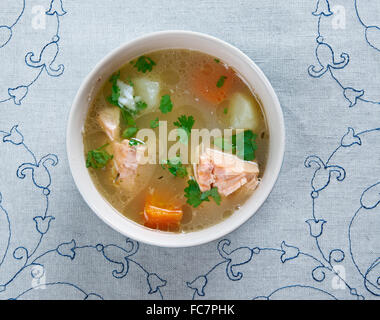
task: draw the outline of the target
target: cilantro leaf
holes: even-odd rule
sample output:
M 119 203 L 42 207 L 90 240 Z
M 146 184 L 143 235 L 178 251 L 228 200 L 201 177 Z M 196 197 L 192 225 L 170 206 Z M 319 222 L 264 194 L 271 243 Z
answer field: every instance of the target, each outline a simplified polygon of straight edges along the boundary
M 205 201 L 209 201 L 209 199 L 210 195 L 219 206 L 221 202 L 221 197 L 218 191 L 217 187 L 213 187 L 213 188 L 207 191 L 202 193 L 201 198 L 201 200 Z
M 143 141 L 133 138 L 129 141 L 129 145 L 132 146 L 142 145 L 145 144 Z
M 126 109 L 127 108 L 121 107 L 120 106 L 118 107 L 122 110 L 121 111 L 122 118 L 126 125 L 131 126 L 135 126 L 136 124 L 136 123 L 132 114 L 131 111 Z
M 218 137 L 214 139 L 214 145 L 221 149 L 223 151 L 232 151 L 232 153 L 237 155 L 240 158 L 247 161 L 253 161 L 255 158 L 255 152 L 257 149 L 257 145 L 255 140 L 257 136 L 250 130 L 246 130 L 238 134 L 233 135 L 230 140 L 222 137 Z
M 150 127 L 153 129 L 158 127 L 159 125 L 159 119 L 158 117 L 155 119 L 150 121 Z
M 202 199 L 201 201 L 201 192 L 198 183 L 194 180 L 189 180 L 188 183 L 188 187 L 184 189 L 185 193 L 185 197 L 187 198 L 187 203 L 195 208 L 199 206 L 203 201 Z
M 188 174 L 186 167 L 182 165 L 181 161 L 179 157 L 175 157 L 173 158 L 168 160 L 164 163 L 163 164 L 162 166 L 165 170 L 165 165 L 166 165 L 170 173 L 177 177 L 183 178 L 187 176 Z
M 132 81 L 130 77 L 127 78 L 127 82 L 130 86 L 134 87 L 134 83 Z
M 120 70 L 115 73 L 113 74 L 112 75 L 109 80 L 109 82 L 113 83 L 114 85 L 120 77 Z
M 139 71 L 145 73 L 148 71 L 151 72 L 154 65 L 155 67 L 156 63 L 150 58 L 146 56 L 140 56 L 137 60 L 134 66 Z
M 145 103 L 145 102 L 141 100 L 136 102 L 136 106 L 137 112 L 138 112 L 147 108 L 147 103 Z
M 173 105 L 171 100 L 170 95 L 163 95 L 160 102 L 160 107 L 161 112 L 165 114 L 172 111 Z
M 99 148 L 94 150 L 92 150 L 87 153 L 86 166 L 87 168 L 91 167 L 97 169 L 105 167 L 109 160 L 113 159 L 113 155 L 111 155 L 106 151 L 102 149 L 106 148 L 108 145 L 107 143 Z
M 255 152 L 257 149 L 256 139 L 257 135 L 255 134 L 250 130 L 247 130 L 243 132 L 232 136 L 232 143 L 234 147 L 236 150 L 236 155 L 240 158 L 247 161 L 251 161 L 255 159 Z
M 187 136 L 183 137 L 184 136 L 180 134 L 180 140 L 181 142 L 186 144 L 191 134 L 191 130 L 195 122 L 194 117 L 192 116 L 187 117 L 186 115 L 183 115 L 178 118 L 178 121 L 172 123 L 180 129 L 182 129 L 186 132 Z
M 136 135 L 136 134 L 139 129 L 136 127 L 130 127 L 126 129 L 125 130 L 122 135 L 122 137 L 127 139 L 132 137 Z
M 188 180 L 188 187 L 184 189 L 185 193 L 185 197 L 187 198 L 187 203 L 195 208 L 199 206 L 202 202 L 206 201 L 210 201 L 209 197 L 211 196 L 218 205 L 221 203 L 221 197 L 216 187 L 213 187 L 212 189 L 202 193 L 197 182 L 195 180 L 191 179 L 192 180 Z
M 117 81 L 120 77 L 120 69 L 119 71 L 111 76 L 109 80 L 112 84 L 111 91 L 111 95 L 107 97 L 107 101 L 114 105 L 119 107 L 119 102 L 118 102 L 120 95 L 120 89 L 117 84 Z
M 186 115 L 183 115 L 178 118 L 178 121 L 174 122 L 173 124 L 179 128 L 183 128 L 189 136 L 191 134 L 191 130 L 195 122 L 194 117 L 192 116 L 187 117 Z
M 226 76 L 221 76 L 217 82 L 216 86 L 219 88 L 221 88 L 224 84 L 224 83 L 227 78 Z

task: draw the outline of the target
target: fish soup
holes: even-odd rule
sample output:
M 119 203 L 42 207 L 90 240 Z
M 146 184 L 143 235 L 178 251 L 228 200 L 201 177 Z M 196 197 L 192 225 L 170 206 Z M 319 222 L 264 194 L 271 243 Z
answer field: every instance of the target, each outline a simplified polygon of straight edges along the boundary
M 269 140 L 269 135 L 264 113 L 259 99 L 238 73 L 219 59 L 197 51 L 171 49 L 149 53 L 128 62 L 113 74 L 96 95 L 89 110 L 84 127 L 83 138 L 85 150 L 86 165 L 98 190 L 111 205 L 126 217 L 148 228 L 171 232 L 191 232 L 217 224 L 231 215 L 250 197 L 257 187 L 265 169 Z M 194 137 L 193 132 L 221 132 L 211 136 L 209 144 L 203 136 L 197 141 Z

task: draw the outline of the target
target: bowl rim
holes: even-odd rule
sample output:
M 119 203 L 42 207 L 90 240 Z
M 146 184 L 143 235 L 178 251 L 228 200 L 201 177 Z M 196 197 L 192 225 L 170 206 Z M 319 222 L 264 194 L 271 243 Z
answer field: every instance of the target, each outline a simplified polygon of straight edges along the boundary
M 175 248 L 196 246 L 216 240 L 230 233 L 242 225 L 256 213 L 264 203 L 271 192 L 278 178 L 283 162 L 285 150 L 285 124 L 282 109 L 278 98 L 271 84 L 261 69 L 244 53 L 234 46 L 222 40 L 210 35 L 198 32 L 183 30 L 165 30 L 146 34 L 125 43 L 114 49 L 99 61 L 82 82 L 77 92 L 72 104 L 67 122 L 66 137 L 66 149 L 70 170 L 76 186 L 84 200 L 96 215 L 113 229 L 126 236 L 136 240 L 150 245 Z M 278 131 L 279 137 L 277 148 L 277 156 L 274 160 L 269 186 L 264 192 L 261 199 L 257 199 L 257 203 L 251 213 L 243 215 L 234 223 L 224 223 L 230 219 L 230 217 L 214 225 L 201 230 L 187 233 L 170 233 L 149 229 L 135 222 L 124 216 L 111 205 L 100 193 L 96 188 L 91 179 L 91 188 L 96 190 L 97 200 L 103 203 L 109 212 L 103 212 L 90 198 L 88 187 L 84 186 L 77 175 L 76 161 L 75 157 L 72 153 L 72 147 L 71 138 L 74 133 L 72 129 L 74 119 L 81 107 L 80 101 L 83 97 L 86 88 L 90 82 L 94 81 L 103 67 L 109 64 L 111 59 L 118 56 L 136 44 L 141 42 L 148 41 L 153 38 L 167 36 L 181 36 L 198 38 L 212 42 L 231 51 L 231 53 L 235 54 L 253 69 L 268 92 L 273 103 L 272 107 L 277 117 L 277 124 L 276 131 Z M 247 201 L 255 196 L 255 192 Z M 205 233 L 206 229 L 213 232 Z M 92 92 L 87 91 L 87 96 Z M 143 234 L 151 235 L 145 237 Z M 264 111 L 267 108 L 263 105 Z M 220 228 L 223 223 L 224 228 Z M 129 230 L 124 230 L 127 226 Z M 196 236 L 201 234 L 201 238 Z M 140 52 L 143 54 L 148 52 Z M 86 115 L 88 110 L 87 106 Z

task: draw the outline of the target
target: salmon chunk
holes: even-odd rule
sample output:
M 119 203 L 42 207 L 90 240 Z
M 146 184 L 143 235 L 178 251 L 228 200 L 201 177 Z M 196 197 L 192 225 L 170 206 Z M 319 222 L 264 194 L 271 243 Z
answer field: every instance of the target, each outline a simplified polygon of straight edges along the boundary
M 119 125 L 120 121 L 120 112 L 119 108 L 115 107 L 108 107 L 103 109 L 99 112 L 98 117 L 97 119 L 100 126 L 107 135 L 110 140 L 113 141 L 117 139 L 119 137 L 120 133 L 120 129 Z
M 119 174 L 119 179 L 122 181 L 126 181 L 132 185 L 136 176 L 139 163 L 142 159 L 144 155 L 146 147 L 143 145 L 132 146 L 129 144 L 129 140 L 125 139 L 120 142 L 113 142 L 114 161 L 116 169 Z
M 247 184 L 251 190 L 254 190 L 257 186 L 259 182 L 258 178 L 259 170 L 257 163 L 248 161 L 245 161 L 234 155 L 213 149 L 208 148 L 199 155 L 199 163 L 194 166 L 195 177 L 202 192 L 209 190 L 213 187 L 217 187 L 220 194 L 227 196 L 231 194 Z
M 201 191 L 203 192 L 208 190 L 210 189 L 212 184 L 215 182 L 215 178 L 213 174 L 214 166 L 210 158 L 207 154 L 204 153 L 199 156 L 199 165 L 197 166 L 197 170 L 193 170 L 196 172 L 197 178 L 198 183 Z

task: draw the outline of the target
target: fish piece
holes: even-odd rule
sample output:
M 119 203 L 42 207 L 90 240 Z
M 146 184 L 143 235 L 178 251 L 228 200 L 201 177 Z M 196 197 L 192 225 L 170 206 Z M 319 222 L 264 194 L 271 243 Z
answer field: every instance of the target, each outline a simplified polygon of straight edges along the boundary
M 120 126 L 119 128 L 120 120 L 120 112 L 119 108 L 115 107 L 107 107 L 102 109 L 101 109 L 98 114 L 98 118 L 97 119 L 100 126 L 106 134 L 111 141 L 117 140 L 120 135 Z
M 247 183 L 244 187 L 248 190 L 250 191 L 254 191 L 257 187 L 259 184 L 261 180 L 257 175 L 256 177 L 252 178 L 252 180 Z
M 243 174 L 231 177 L 227 176 L 220 176 L 216 175 L 214 186 L 218 188 L 219 193 L 223 194 L 223 195 L 227 196 L 231 194 L 240 188 L 248 182 L 248 181 L 247 177 Z
M 214 166 L 210 158 L 207 154 L 203 154 L 199 156 L 199 163 L 197 168 L 195 164 L 194 170 L 196 178 L 197 181 L 201 191 L 204 192 L 208 190 L 210 190 L 210 186 L 215 182 L 215 179 L 213 174 Z
M 243 160 L 235 155 L 229 154 L 215 149 L 207 148 L 199 157 L 199 164 L 195 165 L 194 166 L 195 177 L 199 185 L 202 192 L 209 190 L 213 187 L 217 187 L 220 194 L 227 196 L 238 190 L 243 186 L 248 183 L 251 189 L 256 188 L 259 182 L 258 180 L 259 170 L 257 163 Z
M 139 164 L 143 157 L 146 149 L 145 145 L 129 146 L 129 139 L 125 139 L 120 142 L 113 142 L 113 150 L 115 167 L 119 174 L 119 179 L 122 181 L 134 182 Z

